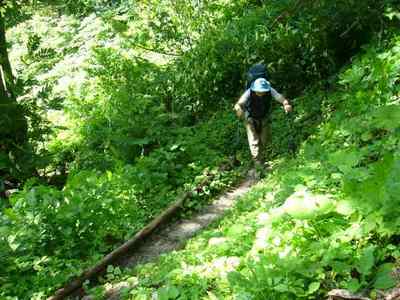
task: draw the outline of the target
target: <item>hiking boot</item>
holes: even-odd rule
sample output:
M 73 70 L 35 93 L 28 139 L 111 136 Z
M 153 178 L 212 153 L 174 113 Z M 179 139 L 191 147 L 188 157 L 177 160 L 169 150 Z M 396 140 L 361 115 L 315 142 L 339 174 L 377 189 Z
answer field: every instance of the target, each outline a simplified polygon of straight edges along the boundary
M 265 162 L 263 167 L 264 171 L 268 172 L 271 171 L 272 171 L 272 167 L 270 163 L 269 162 Z
M 260 178 L 260 172 L 258 171 L 254 168 L 253 168 L 249 170 L 247 175 L 248 179 L 255 182 L 259 180 Z

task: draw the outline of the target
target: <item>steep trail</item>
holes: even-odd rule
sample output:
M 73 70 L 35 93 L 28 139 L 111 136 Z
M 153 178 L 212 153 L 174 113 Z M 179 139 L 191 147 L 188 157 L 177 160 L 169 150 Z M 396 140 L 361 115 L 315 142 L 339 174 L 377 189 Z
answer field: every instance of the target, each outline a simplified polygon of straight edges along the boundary
M 135 249 L 119 261 L 119 266 L 126 268 L 132 268 L 139 264 L 146 263 L 155 260 L 159 255 L 183 248 L 187 240 L 194 236 L 213 222 L 218 220 L 223 217 L 226 212 L 233 207 L 237 199 L 246 194 L 256 182 L 252 179 L 247 178 L 234 188 L 220 196 L 214 201 L 189 218 L 177 220 L 152 234 Z M 129 287 L 129 283 L 123 282 L 115 285 L 111 285 L 107 287 L 106 295 L 106 299 L 114 300 L 119 299 L 119 295 L 122 288 Z M 93 299 L 90 295 L 82 298 L 88 300 Z

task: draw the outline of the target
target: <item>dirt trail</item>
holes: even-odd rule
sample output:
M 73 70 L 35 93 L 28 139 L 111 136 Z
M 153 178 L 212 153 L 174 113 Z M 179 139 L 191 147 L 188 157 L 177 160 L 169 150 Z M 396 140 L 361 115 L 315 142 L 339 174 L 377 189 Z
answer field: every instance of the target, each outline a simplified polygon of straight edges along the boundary
M 239 186 L 217 198 L 213 203 L 205 207 L 189 219 L 183 219 L 170 224 L 153 234 L 140 245 L 131 256 L 125 258 L 120 261 L 120 265 L 125 268 L 132 268 L 137 265 L 152 261 L 161 254 L 182 248 L 187 240 L 193 236 L 213 222 L 221 218 L 235 203 L 238 198 L 248 192 L 254 183 L 253 180 L 247 179 L 239 185 Z M 119 299 L 119 292 L 122 288 L 130 286 L 126 282 L 122 282 L 108 288 L 106 299 L 113 300 Z M 93 299 L 89 296 L 82 298 L 85 300 Z

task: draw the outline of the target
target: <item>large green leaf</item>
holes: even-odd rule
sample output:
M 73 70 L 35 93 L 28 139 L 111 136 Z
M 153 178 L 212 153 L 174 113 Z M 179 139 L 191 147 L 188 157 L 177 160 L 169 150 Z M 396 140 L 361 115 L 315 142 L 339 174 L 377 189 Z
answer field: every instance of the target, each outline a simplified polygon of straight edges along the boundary
M 352 148 L 354 149 L 350 149 L 340 150 L 329 155 L 329 160 L 330 164 L 337 167 L 341 171 L 344 173 L 347 173 L 351 171 L 352 167 L 356 166 L 362 158 L 363 156 L 361 152 L 356 149 Z
M 395 267 L 394 264 L 388 263 L 387 263 L 380 266 L 377 273 L 375 278 L 374 287 L 380 289 L 386 289 L 394 287 L 396 285 L 396 281 L 392 275 L 392 273 Z
M 319 195 L 311 192 L 306 189 L 302 189 L 297 191 L 287 198 L 281 209 L 293 217 L 303 219 L 313 218 L 318 216 L 324 214 L 328 213 L 334 210 L 335 206 L 333 201 L 329 195 Z
M 375 127 L 384 129 L 388 130 L 392 130 L 400 127 L 400 106 L 398 105 L 390 105 L 388 106 L 384 106 L 377 109 L 373 114 L 373 118 L 372 123 Z
M 361 274 L 365 276 L 369 274 L 374 266 L 375 260 L 374 252 L 376 247 L 374 246 L 369 246 L 363 250 L 362 254 L 357 265 L 357 269 Z

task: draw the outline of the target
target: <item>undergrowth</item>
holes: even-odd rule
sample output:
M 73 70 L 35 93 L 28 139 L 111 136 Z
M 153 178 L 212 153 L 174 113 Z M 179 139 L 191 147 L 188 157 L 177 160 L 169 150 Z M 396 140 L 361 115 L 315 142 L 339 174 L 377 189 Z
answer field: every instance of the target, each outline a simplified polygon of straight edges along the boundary
M 400 173 L 400 108 L 399 104 L 400 40 L 398 36 L 388 45 L 371 46 L 364 49 L 364 53 L 353 60 L 353 65 L 341 72 L 334 90 L 327 94 L 322 109 L 325 119 L 311 137 L 301 145 L 298 155 L 295 159 L 286 158 L 275 161 L 276 167 L 269 175 L 238 202 L 234 210 L 223 219 L 187 243 L 185 249 L 161 256 L 156 262 L 138 266 L 133 270 L 129 270 L 109 269 L 109 276 L 117 274 L 118 281 L 105 277 L 107 284 L 89 291 L 100 298 L 105 289 L 113 286 L 112 282 L 124 282 L 126 287 L 121 290 L 122 299 L 322 299 L 330 289 L 344 288 L 354 292 L 363 292 L 375 300 L 378 292 L 392 287 L 398 283 L 391 273 L 398 267 L 400 256 L 398 248 L 400 186 L 398 180 Z M 315 97 L 313 92 L 302 97 Z
M 371 286 L 372 272 L 388 257 L 389 241 L 397 228 L 395 200 L 398 186 L 392 178 L 398 170 L 398 109 L 398 45 L 386 51 L 372 48 L 351 68 L 340 76 L 338 86 L 328 79 L 381 28 L 378 37 L 384 39 L 391 24 L 383 14 L 393 1 L 335 2 L 330 1 L 306 2 L 292 11 L 294 0 L 265 2 L 240 0 L 207 2 L 203 7 L 185 1 L 153 0 L 137 6 L 135 1 L 114 1 L 113 5 L 100 7 L 96 1 L 55 2 L 57 10 L 45 5 L 28 19 L 8 30 L 12 63 L 18 75 L 19 97 L 27 112 L 30 144 L 19 164 L 13 164 L 15 157 L 2 153 L 0 167 L 17 185 L 18 191 L 0 206 L 0 297 L 7 299 L 42 299 L 132 235 L 162 210 L 181 192 L 193 188 L 209 172 L 217 173 L 218 166 L 238 162 L 239 168 L 221 173 L 188 204 L 190 209 L 202 207 L 211 196 L 237 181 L 249 158 L 243 125 L 235 118 L 232 109 L 233 100 L 243 91 L 243 74 L 249 65 L 264 59 L 270 73 L 272 84 L 290 97 L 295 96 L 296 115 L 293 123 L 287 122 L 280 109 L 273 112 L 273 158 L 285 154 L 289 138 L 300 147 L 299 160 L 285 163 L 269 177 L 275 184 L 254 191 L 242 201 L 235 216 L 221 223 L 221 232 L 208 233 L 232 238 L 216 250 L 210 246 L 203 256 L 210 260 L 220 256 L 241 256 L 238 270 L 224 279 L 192 268 L 195 263 L 203 267 L 201 244 L 192 243 L 199 256 L 184 251 L 165 258 L 166 264 L 139 269 L 145 276 L 139 279 L 130 297 L 147 297 L 154 292 L 169 298 L 195 298 L 215 295 L 265 298 L 267 294 L 290 298 L 296 293 L 302 297 L 312 297 L 329 286 L 351 284 L 352 290 Z M 254 236 L 262 225 L 255 221 L 258 213 L 268 208 L 261 199 L 268 190 L 277 196 L 271 200 L 272 207 L 281 204 L 293 193 L 333 194 L 322 198 L 326 211 L 313 215 L 319 204 L 312 205 L 309 218 L 301 221 L 287 213 L 270 212 L 280 221 L 270 224 L 274 235 L 282 238 L 270 252 L 260 251 L 261 259 L 269 259 L 271 271 L 265 272 L 251 251 Z M 297 276 L 285 256 L 280 257 L 277 251 L 308 253 L 311 246 L 321 247 L 323 241 L 333 243 L 331 232 L 352 227 L 354 222 L 362 223 L 372 219 L 369 233 L 348 241 L 347 250 L 341 253 L 342 241 L 324 265 L 318 265 L 315 272 Z M 350 272 L 338 271 L 340 263 L 355 264 L 355 260 L 366 256 L 372 267 L 352 267 Z M 346 214 L 334 211 L 341 199 L 355 205 L 354 212 Z M 297 265 L 305 270 L 311 265 L 309 257 L 298 255 Z M 313 90 L 301 97 L 303 89 L 317 82 Z M 324 248 L 314 254 L 316 261 L 325 255 Z M 188 262 L 180 270 L 175 257 Z M 299 248 L 288 249 L 293 237 Z M 364 247 L 370 237 L 374 247 Z M 1 177 L 0 192 L 4 193 L 4 181 Z M 392 262 L 398 256 L 393 249 Z M 279 263 L 288 267 L 278 270 Z M 226 265 L 222 258 L 216 263 Z
M 178 195 L 185 191 L 194 190 L 210 172 L 216 175 L 209 184 L 196 191 L 196 195 L 185 205 L 187 213 L 203 206 L 210 197 L 232 185 L 241 177 L 242 168 L 222 171 L 218 168 L 223 165 L 230 166 L 231 162 L 223 158 L 217 148 L 211 147 L 213 136 L 211 122 L 191 128 L 177 129 L 175 133 L 178 137 L 185 134 L 185 140 L 177 138 L 176 142 L 155 150 L 148 156 L 139 157 L 134 165 L 118 164 L 115 168 L 105 171 L 81 170 L 70 175 L 66 184 L 62 190 L 42 185 L 36 180 L 29 181 L 25 186 L 24 190 L 14 195 L 10 200 L 12 208 L 5 208 L 0 222 L 2 233 L 0 262 L 2 266 L 0 273 L 2 284 L 0 296 L 19 295 L 24 298 L 40 299 L 51 291 L 96 262 L 105 254 L 135 234 L 176 199 Z M 215 124 L 219 129 L 222 118 L 216 118 Z M 208 145 L 201 143 L 206 135 L 208 139 Z M 18 288 L 13 287 L 18 280 Z M 221 139 L 220 135 L 214 137 Z

